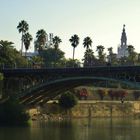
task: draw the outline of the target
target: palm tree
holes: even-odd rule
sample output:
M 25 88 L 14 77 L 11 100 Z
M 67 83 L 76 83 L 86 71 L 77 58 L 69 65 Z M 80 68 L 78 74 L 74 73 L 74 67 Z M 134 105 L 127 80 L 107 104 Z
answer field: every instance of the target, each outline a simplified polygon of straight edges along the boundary
M 27 53 L 28 48 L 29 50 L 30 42 L 31 42 L 33 38 L 32 37 L 29 33 L 25 33 L 23 36 L 23 40 L 25 47 L 26 52 L 25 53 L 25 57 Z
M 20 21 L 17 27 L 17 28 L 20 34 L 21 33 L 22 33 L 21 42 L 21 53 L 22 55 L 23 47 L 23 35 L 28 31 L 29 27 L 28 23 L 26 21 L 22 20 L 21 23 Z
M 117 60 L 118 62 L 117 58 L 117 54 L 113 53 L 113 48 L 111 47 L 109 47 L 108 50 L 109 53 L 107 57 L 108 61 L 108 65 L 113 65 L 111 64 L 116 65 L 117 65 Z
M 98 45 L 97 48 L 98 55 L 99 61 L 100 64 L 104 64 L 105 60 L 104 46 L 100 45 Z
M 45 30 L 43 29 L 41 29 L 37 31 L 36 36 L 37 40 L 34 42 L 37 44 L 35 44 L 39 50 L 43 50 L 41 49 L 45 48 L 46 43 L 47 39 L 47 34 Z
M 0 54 L 2 57 L 5 53 L 8 57 L 9 50 L 8 52 L 9 48 L 14 48 L 14 43 L 10 41 L 4 40 L 0 40 Z
M 110 65 L 112 62 L 113 50 L 113 48 L 111 47 L 109 47 L 108 50 L 109 53 L 107 57 L 108 59 L 108 64 Z
M 59 47 L 59 44 L 63 41 L 57 36 L 56 35 L 53 39 L 53 43 L 55 51 L 55 64 L 56 66 L 56 61 L 57 51 Z
M 109 48 L 108 49 L 109 55 L 112 55 L 113 53 L 113 48 L 111 47 Z
M 128 51 L 128 59 L 127 57 L 129 65 L 134 65 L 136 61 L 136 52 L 133 50 L 135 50 L 134 46 L 130 45 L 129 44 L 127 49 Z
M 84 48 L 89 49 L 90 46 L 92 46 L 92 41 L 90 37 L 85 37 L 87 38 L 84 38 L 83 42 Z
M 12 45 L 15 43 L 11 42 L 10 42 L 6 40 L 7 41 L 1 40 L 0 41 L 0 48 L 5 48 L 10 47 L 11 48 L 15 47 Z
M 127 49 L 130 56 L 134 51 L 135 50 L 134 46 L 130 45 L 129 44 Z
M 96 64 L 96 59 L 94 55 L 94 53 L 92 49 L 86 49 L 85 53 L 84 54 L 84 60 L 83 58 L 84 63 L 84 67 L 88 67 L 92 66 Z
M 70 41 L 73 48 L 73 59 L 74 61 L 75 49 L 78 45 L 79 43 L 79 39 L 78 35 L 74 34 L 76 35 L 70 36 L 72 37 L 68 40 Z
M 56 35 L 53 39 L 53 42 L 55 50 L 57 50 L 59 46 L 59 44 L 63 41 L 57 36 Z
M 4 58 L 8 58 L 9 56 L 9 50 L 14 49 L 14 43 L 10 41 L 4 40 L 0 40 L 0 56 Z

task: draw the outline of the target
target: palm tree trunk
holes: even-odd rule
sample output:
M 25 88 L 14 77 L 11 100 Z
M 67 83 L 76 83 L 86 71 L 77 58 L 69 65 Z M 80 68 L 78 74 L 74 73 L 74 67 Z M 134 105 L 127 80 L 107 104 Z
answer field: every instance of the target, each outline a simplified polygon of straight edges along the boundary
M 54 67 L 56 67 L 56 62 L 57 50 L 55 48 L 55 58 Z
M 27 50 L 25 50 L 25 58 L 27 54 Z
M 74 59 L 75 51 L 75 47 L 73 47 L 73 61 Z
M 21 54 L 22 56 L 23 46 L 23 33 L 22 31 L 21 43 Z

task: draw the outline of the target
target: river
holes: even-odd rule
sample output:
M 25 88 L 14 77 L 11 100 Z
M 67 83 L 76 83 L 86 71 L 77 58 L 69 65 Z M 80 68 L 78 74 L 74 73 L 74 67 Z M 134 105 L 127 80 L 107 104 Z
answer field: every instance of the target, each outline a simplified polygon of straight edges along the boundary
M 36 121 L 32 122 L 30 126 L 13 126 L 9 127 L 5 126 L 6 127 L 0 127 L 0 140 L 140 140 L 140 120 L 130 119 L 110 119 L 104 118 L 106 119 L 76 119 L 58 122 L 49 122 L 39 121 L 41 122 Z

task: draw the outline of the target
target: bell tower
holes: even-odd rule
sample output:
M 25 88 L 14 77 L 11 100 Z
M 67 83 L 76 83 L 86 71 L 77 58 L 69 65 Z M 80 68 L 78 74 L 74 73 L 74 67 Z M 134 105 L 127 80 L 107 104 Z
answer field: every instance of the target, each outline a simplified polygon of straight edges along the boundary
M 127 38 L 125 30 L 125 25 L 124 23 L 123 28 L 121 39 L 121 46 L 127 46 Z
M 118 51 L 117 58 L 119 58 L 123 57 L 128 56 L 127 43 L 127 38 L 125 30 L 125 25 L 124 23 L 121 37 L 121 44 L 118 48 Z

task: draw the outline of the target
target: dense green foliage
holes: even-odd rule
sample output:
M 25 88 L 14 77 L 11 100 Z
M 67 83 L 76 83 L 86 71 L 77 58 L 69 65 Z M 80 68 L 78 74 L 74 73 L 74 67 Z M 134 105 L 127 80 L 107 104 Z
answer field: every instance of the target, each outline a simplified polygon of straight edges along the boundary
M 80 67 L 80 61 L 76 59 L 72 60 L 74 59 L 66 59 L 65 62 L 65 67 L 73 67 L 77 68 Z
M 13 42 L 5 41 L 1 40 L 0 43 L 0 64 L 1 66 L 16 67 L 16 66 L 19 67 L 23 67 L 27 66 L 27 60 L 14 48 L 14 44 Z
M 92 49 L 86 49 L 85 53 L 84 54 L 84 60 L 83 58 L 84 63 L 84 67 L 88 67 L 92 66 L 96 64 L 97 60 L 94 55 L 94 51 L 93 53 Z
M 64 108 L 67 109 L 69 109 L 73 107 L 77 104 L 77 99 L 75 95 L 70 92 L 66 92 L 62 94 L 59 99 L 59 105 Z
M 0 97 L 2 97 L 2 93 L 3 83 L 3 75 L 4 74 L 0 73 Z
M 0 104 L 0 124 L 19 124 L 26 123 L 29 119 L 30 118 L 28 113 L 26 111 L 23 105 L 22 105 L 16 100 L 11 98 L 10 97 L 7 101 L 2 104 Z
M 49 49 L 41 50 L 40 49 L 39 54 L 42 58 L 44 63 L 44 66 L 49 67 L 53 67 L 54 66 L 59 67 L 65 64 L 62 63 L 65 61 L 63 61 L 65 57 L 64 56 L 64 52 L 62 51 L 58 48 L 57 50 L 54 48 L 47 48 Z
M 3 80 L 3 75 L 4 74 L 0 73 L 0 81 Z

